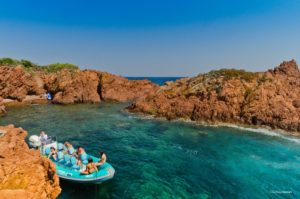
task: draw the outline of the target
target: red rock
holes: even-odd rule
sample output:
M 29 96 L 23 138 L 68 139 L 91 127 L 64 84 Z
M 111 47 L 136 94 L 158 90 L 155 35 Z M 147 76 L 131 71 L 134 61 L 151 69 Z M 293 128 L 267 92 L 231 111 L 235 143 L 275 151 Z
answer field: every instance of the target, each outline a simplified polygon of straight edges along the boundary
M 23 103 L 36 103 L 45 100 L 44 95 L 46 92 L 50 92 L 53 96 L 53 103 L 63 104 L 84 103 L 98 103 L 102 100 L 123 102 L 145 97 L 145 96 L 155 92 L 160 87 L 146 80 L 129 80 L 125 78 L 107 73 L 94 70 L 62 70 L 57 72 L 49 73 L 41 71 L 31 71 L 30 73 L 19 67 L 0 66 L 0 96 L 4 98 L 7 102 L 9 100 L 14 105 L 19 101 Z
M 27 95 L 39 95 L 45 92 L 43 88 L 40 87 L 34 79 L 34 75 L 23 70 L 25 69 L 18 67 L 0 66 L 0 95 L 2 98 L 15 99 L 19 101 L 23 100 L 26 96 Z
M 139 98 L 143 98 L 148 95 L 154 94 L 155 92 L 159 87 L 159 86 L 147 80 L 129 80 L 123 77 L 110 74 L 108 73 L 102 72 L 100 73 L 101 79 L 102 98 L 107 101 L 113 101 L 122 102 L 135 100 Z
M 11 125 L 4 127 L 0 127 L 1 134 L 3 134 L 0 138 L 0 198 L 32 198 L 36 199 L 49 198 L 56 198 L 61 191 L 59 184 L 59 179 L 55 172 L 55 165 L 49 160 L 47 158 L 41 157 L 39 151 L 35 151 L 28 148 L 27 144 L 25 143 L 25 139 L 27 132 L 21 128 L 15 128 Z
M 235 123 L 257 125 L 265 125 L 290 131 L 296 131 L 300 132 L 300 73 L 296 63 L 293 59 L 292 61 L 284 62 L 274 69 L 263 73 L 251 73 L 235 70 L 225 70 L 217 71 L 191 78 L 185 78 L 164 86 L 155 94 L 139 100 L 127 109 L 132 112 L 140 112 L 170 119 L 183 118 L 205 122 L 216 122 Z
M 79 71 L 71 71 L 64 70 L 57 72 L 43 75 L 42 78 L 45 83 L 45 88 L 48 92 L 52 93 L 54 97 L 53 100 L 54 103 L 66 104 L 81 103 L 98 103 L 101 101 L 100 96 L 98 92 L 98 88 L 100 83 L 98 73 L 94 71 L 89 71 L 87 70 L 83 71 L 77 70 Z

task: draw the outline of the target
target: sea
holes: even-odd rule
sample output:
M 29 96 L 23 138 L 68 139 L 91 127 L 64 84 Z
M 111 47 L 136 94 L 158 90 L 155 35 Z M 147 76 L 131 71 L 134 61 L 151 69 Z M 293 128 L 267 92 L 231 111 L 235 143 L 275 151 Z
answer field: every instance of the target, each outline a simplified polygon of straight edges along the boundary
M 29 135 L 38 134 L 43 130 L 49 135 L 56 136 L 60 142 L 69 141 L 75 146 L 83 146 L 88 153 L 97 156 L 99 150 L 105 151 L 109 162 L 116 170 L 114 178 L 99 185 L 76 184 L 60 180 L 62 191 L 58 198 L 63 199 L 123 198 L 128 199 L 150 199 L 154 198 L 187 199 L 229 199 L 240 198 L 244 199 L 279 198 L 300 198 L 300 139 L 268 130 L 240 128 L 236 126 L 212 126 L 180 121 L 169 121 L 140 116 L 123 111 L 128 103 L 112 103 L 104 102 L 99 104 L 55 105 L 34 105 L 12 108 L 8 108 L 8 115 L 0 118 L 0 125 L 13 124 L 18 127 L 22 127 L 28 131 Z M 156 82 L 164 82 L 160 80 Z
M 146 79 L 152 81 L 152 82 L 157 84 L 159 85 L 163 85 L 165 82 L 170 81 L 177 81 L 175 80 L 179 79 L 183 77 L 125 77 L 131 80 L 144 80 Z

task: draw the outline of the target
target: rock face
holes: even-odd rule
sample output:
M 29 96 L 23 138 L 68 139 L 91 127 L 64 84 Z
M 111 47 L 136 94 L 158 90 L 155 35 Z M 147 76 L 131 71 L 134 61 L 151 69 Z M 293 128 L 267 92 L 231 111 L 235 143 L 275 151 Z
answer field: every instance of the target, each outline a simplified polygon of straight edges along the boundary
M 27 134 L 27 132 L 21 128 L 15 128 L 11 125 L 4 127 L 0 127 L 0 194 L 0 198 L 12 198 L 16 199 L 21 198 L 35 199 L 52 198 L 56 198 L 61 191 L 59 184 L 59 179 L 55 172 L 55 165 L 50 161 L 47 158 L 41 157 L 38 151 L 30 150 L 24 140 Z
M 38 84 L 36 80 L 36 75 L 31 73 L 26 72 L 23 68 L 19 67 L 15 67 L 1 66 L 0 69 L 0 95 L 2 98 L 6 98 L 21 101 L 26 98 L 26 95 L 39 95 L 44 93 L 45 92 L 43 88 L 39 85 Z
M 6 114 L 6 110 L 3 102 L 3 98 L 0 97 L 0 116 Z
M 143 80 L 132 81 L 122 77 L 99 71 L 91 70 L 63 70 L 56 72 L 49 73 L 40 71 L 35 71 L 27 72 L 21 67 L 0 66 L 0 96 L 5 99 L 5 102 L 36 102 L 39 100 L 45 100 L 44 94 L 48 92 L 52 94 L 53 98 L 52 102 L 60 104 L 87 103 L 98 103 L 102 100 L 115 101 L 121 102 L 134 100 L 145 96 L 155 92 L 159 87 L 158 85 L 154 84 L 149 81 Z
M 109 101 L 113 101 L 122 102 L 135 100 L 139 99 L 143 99 L 145 97 L 155 93 L 159 88 L 159 86 L 155 84 L 148 80 L 129 80 L 125 78 L 119 76 L 108 74 L 110 73 L 101 72 L 103 73 L 100 73 L 102 89 L 101 96 L 103 100 Z
M 85 103 L 97 103 L 101 101 L 98 91 L 100 84 L 98 73 L 94 71 L 79 71 L 81 70 L 75 71 L 71 71 L 64 70 L 54 73 L 46 74 L 42 77 L 45 83 L 45 90 L 53 94 L 53 102 L 62 104 Z
M 140 112 L 170 119 L 183 118 L 201 122 L 216 123 L 220 122 L 256 125 L 265 125 L 274 128 L 278 128 L 290 131 L 300 131 L 300 73 L 296 63 L 293 59 L 292 61 L 284 62 L 274 69 L 263 73 L 252 73 L 244 71 L 231 69 L 215 71 L 195 77 L 181 79 L 163 86 L 155 95 L 151 95 L 138 101 L 130 106 L 128 110 L 132 112 Z

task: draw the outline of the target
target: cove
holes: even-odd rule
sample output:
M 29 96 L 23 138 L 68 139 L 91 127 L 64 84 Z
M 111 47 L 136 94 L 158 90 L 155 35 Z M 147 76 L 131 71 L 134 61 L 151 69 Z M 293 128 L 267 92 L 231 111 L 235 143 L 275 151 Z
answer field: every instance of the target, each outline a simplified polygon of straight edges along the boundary
M 300 198 L 300 140 L 296 138 L 270 135 L 239 129 L 227 127 L 214 127 L 191 124 L 177 121 L 173 122 L 141 118 L 121 110 L 128 104 L 112 103 L 102 103 L 95 105 L 82 104 L 65 106 L 53 105 L 36 105 L 13 108 L 9 110 L 7 116 L 0 118 L 0 125 L 12 124 L 25 128 L 30 134 L 38 134 L 43 129 L 50 135 L 56 135 L 59 141 L 69 140 L 75 146 L 83 146 L 89 154 L 97 155 L 100 149 L 105 151 L 109 161 L 116 170 L 115 178 L 98 186 L 78 185 L 61 181 L 62 192 L 59 198 L 171 198 L 252 198 Z

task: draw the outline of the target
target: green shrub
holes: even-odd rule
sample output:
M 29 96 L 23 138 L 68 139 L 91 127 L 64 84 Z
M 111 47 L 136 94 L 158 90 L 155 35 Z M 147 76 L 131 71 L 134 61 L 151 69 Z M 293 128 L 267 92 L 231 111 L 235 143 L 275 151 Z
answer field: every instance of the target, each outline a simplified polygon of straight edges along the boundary
M 14 59 L 8 58 L 0 58 L 0 64 L 2 65 L 15 66 L 19 64 L 19 61 Z
M 35 64 L 28 60 L 22 60 L 24 59 L 19 60 L 10 58 L 0 58 L 0 65 L 4 65 L 14 67 L 16 66 L 20 66 L 24 68 L 25 70 L 30 71 L 40 71 L 42 70 L 48 72 L 55 72 L 64 69 L 72 71 L 79 69 L 79 67 L 75 65 L 68 63 L 57 63 L 44 66 L 42 66 Z
M 256 74 L 252 72 L 248 72 L 244 70 L 232 69 L 221 69 L 219 70 L 215 70 L 211 71 L 208 73 L 207 74 L 208 77 L 218 78 L 219 77 L 224 77 L 224 79 L 229 79 L 238 78 L 242 79 L 246 81 L 250 81 L 256 77 Z
M 264 74 L 258 79 L 258 83 L 261 84 L 271 80 L 269 77 L 268 79 L 266 74 Z
M 68 63 L 54 63 L 56 64 L 51 64 L 47 66 L 45 66 L 42 68 L 48 72 L 54 72 L 59 71 L 64 69 L 74 71 L 74 70 L 78 70 L 79 68 L 78 66 Z

